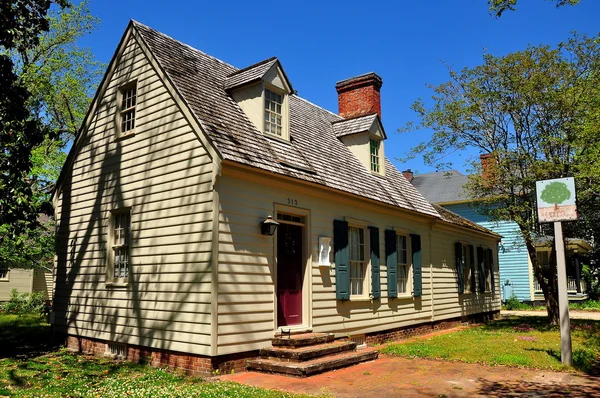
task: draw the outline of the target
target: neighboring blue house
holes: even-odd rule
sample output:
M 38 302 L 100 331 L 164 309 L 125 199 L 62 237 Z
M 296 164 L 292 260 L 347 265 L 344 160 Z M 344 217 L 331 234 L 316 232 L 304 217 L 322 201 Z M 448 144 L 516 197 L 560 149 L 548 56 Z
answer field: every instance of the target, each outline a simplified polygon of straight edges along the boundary
M 441 206 L 503 236 L 499 249 L 499 263 L 501 291 L 503 300 L 514 294 L 521 301 L 534 301 L 534 287 L 532 269 L 523 238 L 516 223 L 505 221 L 496 222 L 490 221 L 484 216 L 478 213 L 475 208 L 471 205 L 472 201 L 467 195 L 463 187 L 468 181 L 468 176 L 454 170 L 415 175 L 409 170 L 404 172 L 405 176 L 422 195 L 430 202 Z
M 539 285 L 533 276 L 532 265 L 517 223 L 510 221 L 491 221 L 485 216 L 478 213 L 464 187 L 468 181 L 468 176 L 454 170 L 415 175 L 409 170 L 402 173 L 428 201 L 443 207 L 482 226 L 499 234 L 503 237 L 498 250 L 501 291 L 502 299 L 505 300 L 514 295 L 521 301 L 543 301 L 544 297 Z M 567 266 L 569 300 L 582 300 L 588 298 L 586 282 L 581 279 L 581 260 L 585 259 L 592 246 L 580 239 L 567 239 L 566 249 L 568 260 Z M 536 245 L 536 256 L 541 264 L 549 266 L 549 249 L 553 241 L 547 238 L 541 238 Z

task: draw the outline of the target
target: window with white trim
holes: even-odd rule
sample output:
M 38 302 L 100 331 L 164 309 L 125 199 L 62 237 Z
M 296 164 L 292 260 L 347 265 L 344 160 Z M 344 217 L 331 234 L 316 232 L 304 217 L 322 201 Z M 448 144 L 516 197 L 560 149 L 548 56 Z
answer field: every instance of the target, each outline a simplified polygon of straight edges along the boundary
M 130 209 L 122 211 L 117 211 L 112 214 L 111 244 L 112 254 L 112 277 L 114 282 L 126 282 L 129 275 L 130 258 L 130 244 L 131 224 Z
M 9 271 L 8 267 L 4 264 L 0 264 L 0 280 L 7 280 L 8 278 Z
M 120 135 L 126 135 L 134 131 L 135 127 L 135 120 L 137 97 L 137 81 L 129 83 L 120 88 L 120 96 L 121 100 L 120 109 Z
M 464 276 L 464 293 L 473 293 L 472 288 L 472 280 L 471 282 L 472 274 L 472 266 L 471 268 L 472 263 L 471 254 L 469 249 L 469 245 L 463 242 L 462 247 L 463 268 Z
M 265 110 L 264 129 L 265 133 L 273 134 L 278 137 L 283 137 L 283 116 L 282 112 L 283 100 L 283 95 L 279 94 L 265 88 Z
M 366 276 L 367 272 L 366 249 L 365 244 L 365 229 L 360 227 L 353 226 L 349 226 L 348 230 L 349 238 L 349 252 L 350 274 L 350 296 L 360 297 L 365 295 L 368 290 L 366 287 L 367 280 Z
M 484 250 L 484 254 L 485 262 L 484 260 L 485 274 L 485 292 L 491 292 L 492 290 L 492 255 L 492 251 L 490 250 Z
M 381 141 L 373 139 L 370 139 L 370 167 L 372 172 L 380 173 L 380 153 L 379 155 Z
M 398 295 L 406 295 L 411 294 L 411 274 L 412 270 L 411 263 L 409 260 L 408 241 L 408 235 L 397 234 L 396 237 L 397 261 L 398 285 Z

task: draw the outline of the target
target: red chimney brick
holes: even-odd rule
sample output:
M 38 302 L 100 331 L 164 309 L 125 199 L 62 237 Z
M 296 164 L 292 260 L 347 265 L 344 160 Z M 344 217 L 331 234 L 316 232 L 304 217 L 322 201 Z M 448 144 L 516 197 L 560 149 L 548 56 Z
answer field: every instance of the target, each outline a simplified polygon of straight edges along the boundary
M 351 118 L 376 113 L 381 117 L 380 93 L 380 89 L 382 85 L 382 79 L 376 73 L 370 73 L 347 79 L 336 83 L 336 90 L 338 94 L 338 101 L 339 115 L 345 118 Z
M 410 182 L 412 182 L 414 178 L 414 173 L 410 170 L 412 169 L 408 169 L 404 171 L 402 171 L 403 176 Z
M 481 174 L 483 179 L 486 186 L 491 186 L 495 184 L 495 180 L 496 176 L 495 177 L 496 170 L 495 170 L 497 162 L 492 153 L 487 153 L 489 154 L 484 154 L 480 155 L 480 159 L 482 170 Z

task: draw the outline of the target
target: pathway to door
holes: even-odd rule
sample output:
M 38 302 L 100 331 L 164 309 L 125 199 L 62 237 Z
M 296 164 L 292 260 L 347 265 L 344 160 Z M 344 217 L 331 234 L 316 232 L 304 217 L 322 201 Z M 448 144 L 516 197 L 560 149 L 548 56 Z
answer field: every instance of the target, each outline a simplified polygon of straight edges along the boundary
M 220 377 L 222 379 L 265 388 L 318 395 L 328 393 L 335 397 L 465 397 L 484 396 L 482 397 L 533 396 L 537 397 L 550 396 L 600 397 L 600 377 L 569 373 L 541 371 L 533 369 L 524 369 L 498 366 L 492 367 L 475 364 L 424 359 L 406 359 L 380 355 L 378 360 L 302 379 L 277 375 L 252 372 L 239 373 Z

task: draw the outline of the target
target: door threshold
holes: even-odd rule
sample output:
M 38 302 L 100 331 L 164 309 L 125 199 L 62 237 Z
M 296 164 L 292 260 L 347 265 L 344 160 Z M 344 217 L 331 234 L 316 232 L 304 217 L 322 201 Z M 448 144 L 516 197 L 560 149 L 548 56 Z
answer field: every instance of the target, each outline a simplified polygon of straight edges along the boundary
M 312 333 L 312 328 L 307 326 L 299 325 L 295 325 L 293 326 L 283 326 L 278 328 L 274 331 L 274 335 L 276 336 L 280 336 L 290 334 Z

